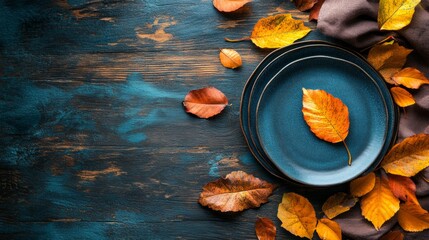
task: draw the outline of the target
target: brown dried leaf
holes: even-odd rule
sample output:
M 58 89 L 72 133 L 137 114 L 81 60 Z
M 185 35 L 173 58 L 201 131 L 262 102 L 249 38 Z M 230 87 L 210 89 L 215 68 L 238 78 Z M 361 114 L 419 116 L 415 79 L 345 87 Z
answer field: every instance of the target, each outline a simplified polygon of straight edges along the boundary
M 415 232 L 419 232 L 429 228 L 429 215 L 428 211 L 422 208 L 421 207 L 421 206 L 416 204 L 412 202 L 406 202 L 402 204 L 401 203 L 400 209 L 398 213 L 398 221 L 400 226 L 406 231 Z
M 209 118 L 214 116 L 220 113 L 228 104 L 228 100 L 226 96 L 219 90 L 213 87 L 208 87 L 204 88 L 190 91 L 185 97 L 183 104 L 185 108 L 186 112 L 191 113 L 201 118 Z
M 364 196 L 361 201 L 361 205 L 362 215 L 373 224 L 378 231 L 382 225 L 388 220 L 394 216 L 399 209 L 399 205 L 400 201 L 393 194 L 389 187 L 386 179 L 384 178 L 380 179 L 379 177 L 376 177 L 376 182 L 373 190 Z
M 232 12 L 237 10 L 244 6 L 247 3 L 251 2 L 253 0 L 213 0 L 213 6 L 218 10 L 222 12 Z
M 318 19 L 319 16 L 320 10 L 322 6 L 325 1 L 326 0 L 318 0 L 318 1 L 311 10 L 309 14 L 309 21 L 315 20 L 319 20 Z
M 422 85 L 425 84 L 429 84 L 429 80 L 424 76 L 424 74 L 417 69 L 409 67 L 403 69 L 395 74 L 394 74 L 392 78 L 395 83 L 400 84 L 408 88 L 417 89 Z
M 406 90 L 404 88 L 398 87 L 392 87 L 390 90 L 391 93 L 394 100 L 397 105 L 401 107 L 405 107 L 410 106 L 415 104 L 415 102 L 414 98 L 411 93 L 410 93 Z
M 373 65 L 375 69 L 379 71 L 384 78 L 386 82 L 392 84 L 396 84 L 391 78 L 395 73 L 402 69 L 406 61 L 407 56 L 414 51 L 401 46 L 397 43 L 393 43 L 387 42 L 388 43 L 378 44 L 371 48 L 368 55 L 368 61 Z
M 255 229 L 258 240 L 274 240 L 276 236 L 276 228 L 272 220 L 268 218 L 258 218 L 255 225 Z
M 223 212 L 238 212 L 246 209 L 259 207 L 262 204 L 267 202 L 269 197 L 274 189 L 274 185 L 253 176 L 242 171 L 233 171 L 225 177 L 209 183 L 204 186 L 199 199 L 199 203 L 212 209 Z
M 353 181 L 350 182 L 350 192 L 353 196 L 357 197 L 361 197 L 367 194 L 368 193 L 374 188 L 375 184 L 375 175 L 372 171 L 371 173 L 353 180 Z
M 407 177 L 411 177 L 415 175 L 422 170 L 429 166 L 429 134 L 419 134 L 412 136 L 405 139 L 400 143 L 396 144 L 386 155 L 381 163 L 381 167 L 387 172 L 393 174 Z
M 415 194 L 416 190 L 416 186 L 415 184 L 410 178 L 396 175 L 389 174 L 388 176 L 390 189 L 391 189 L 394 195 L 401 200 L 414 202 L 415 204 L 419 205 L 419 203 Z
M 282 227 L 291 233 L 297 236 L 312 239 L 314 232 L 316 228 L 317 220 L 314 209 L 311 203 L 304 197 L 295 193 L 286 193 L 283 195 L 282 202 L 279 204 L 277 216 L 282 222 Z
M 326 216 L 330 219 L 331 219 L 337 216 L 342 213 L 346 212 L 352 208 L 358 202 L 358 198 L 356 198 L 345 193 L 341 192 L 339 192 L 329 197 L 325 202 L 322 207 L 322 210 Z
M 297 9 L 301 11 L 306 11 L 311 9 L 318 1 L 319 0 L 294 0 L 294 3 Z
M 392 231 L 386 234 L 379 239 L 381 240 L 403 240 L 404 238 L 404 237 L 403 233 L 397 230 L 393 231 Z
M 234 69 L 239 67 L 242 66 L 242 59 L 239 53 L 236 51 L 232 49 L 221 49 L 219 55 L 220 61 L 221 63 L 224 67 Z
M 328 218 L 324 218 L 319 220 L 317 226 L 316 231 L 318 235 L 321 240 L 340 240 L 342 239 L 342 235 L 340 225 L 336 222 L 332 220 L 326 219 Z

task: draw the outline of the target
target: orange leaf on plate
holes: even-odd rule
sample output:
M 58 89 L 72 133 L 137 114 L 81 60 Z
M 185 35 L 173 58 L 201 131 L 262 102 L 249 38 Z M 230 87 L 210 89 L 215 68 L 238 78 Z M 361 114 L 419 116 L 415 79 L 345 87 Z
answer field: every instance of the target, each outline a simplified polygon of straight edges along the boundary
M 304 197 L 295 193 L 286 193 L 283 195 L 282 202 L 279 204 L 277 216 L 282 222 L 282 227 L 291 233 L 297 236 L 312 239 L 314 232 L 316 228 L 317 220 L 316 216 L 315 211 L 311 203 Z
M 381 163 L 381 167 L 387 172 L 392 174 L 399 175 L 407 177 L 411 177 L 415 175 L 422 170 L 429 166 L 429 134 L 419 134 L 412 136 L 405 139 L 400 143 L 396 144 L 387 154 Z
M 397 230 L 393 231 L 392 231 L 384 235 L 379 239 L 381 240 L 403 240 L 404 236 L 403 233 Z
M 350 192 L 353 196 L 357 197 L 361 197 L 368 193 L 374 188 L 375 184 L 375 175 L 372 171 L 371 173 L 353 180 L 353 181 L 350 182 Z
M 342 192 L 339 192 L 329 197 L 325 202 L 322 207 L 322 210 L 326 216 L 330 219 L 331 219 L 342 213 L 343 213 L 351 209 L 358 201 L 358 199 L 347 194 Z
M 242 66 L 242 59 L 239 53 L 236 51 L 232 49 L 221 49 L 219 55 L 220 60 L 222 64 L 224 67 L 234 69 L 239 67 Z
M 396 82 L 394 83 L 400 84 L 408 88 L 417 89 L 423 84 L 429 84 L 429 80 L 424 76 L 424 74 L 417 69 L 409 67 L 405 68 L 393 75 L 392 79 Z
M 416 204 L 412 202 L 406 202 L 402 204 L 401 203 L 400 209 L 398 213 L 398 221 L 401 227 L 406 231 L 415 232 L 419 232 L 429 228 L 429 215 L 428 211 L 422 208 L 421 207 L 421 206 Z
M 306 11 L 311 9 L 318 1 L 319 0 L 294 0 L 294 3 L 297 9 L 301 11 Z
M 267 202 L 269 197 L 274 189 L 274 185 L 253 176 L 242 171 L 233 171 L 225 177 L 209 183 L 204 186 L 199 199 L 199 203 L 212 209 L 223 212 L 238 212 L 246 209 L 258 207 L 262 204 Z
M 220 113 L 228 104 L 228 100 L 226 96 L 219 90 L 213 87 L 208 87 L 204 88 L 190 91 L 185 97 L 183 104 L 185 108 L 186 112 L 191 113 L 201 118 L 209 118 L 214 116 Z
M 303 88 L 303 106 L 302 110 L 304 118 L 310 129 L 318 138 L 333 143 L 343 142 L 348 154 L 348 164 L 351 165 L 351 154 L 345 142 L 345 138 L 348 136 L 350 122 L 349 119 L 349 112 L 347 106 L 342 101 L 323 90 L 312 90 Z
M 411 93 L 410 93 L 406 90 L 404 88 L 398 87 L 392 87 L 390 90 L 391 93 L 394 100 L 397 105 L 401 107 L 406 107 L 415 104 L 415 101 Z
M 318 20 L 319 15 L 320 11 L 321 8 L 325 0 L 319 0 L 310 11 L 309 16 L 309 21 L 316 20 Z
M 396 84 L 391 78 L 395 73 L 401 70 L 404 65 L 406 61 L 407 57 L 413 50 L 403 47 L 396 43 L 386 42 L 388 43 L 378 44 L 370 49 L 367 59 L 372 64 L 374 68 L 380 72 L 386 82 L 392 84 Z
M 276 228 L 272 220 L 268 218 L 258 218 L 255 225 L 255 229 L 258 240 L 274 240 L 276 235 Z
M 213 0 L 213 6 L 218 10 L 222 12 L 232 12 L 237 10 L 242 7 L 247 3 L 251 2 L 251 0 Z
M 376 181 L 373 190 L 364 196 L 361 201 L 361 205 L 362 215 L 373 224 L 378 231 L 382 225 L 388 220 L 393 217 L 399 208 L 400 201 L 393 194 L 389 187 L 386 179 L 384 178 L 380 179 L 379 177 L 376 177 Z
M 419 4 L 421 0 L 394 0 L 396 1 L 388 0 L 380 0 L 379 4 L 378 15 L 378 19 L 377 19 L 380 30 L 399 30 L 403 28 L 408 25 L 411 21 L 413 17 L 415 11 L 415 7 Z
M 318 235 L 321 240 L 340 240 L 342 239 L 342 235 L 340 225 L 336 222 L 332 220 L 325 218 L 321 218 L 318 222 L 316 229 L 316 231 Z
M 390 189 L 391 189 L 394 195 L 401 200 L 406 201 L 410 201 L 415 203 L 419 206 L 419 203 L 415 194 L 416 190 L 416 186 L 415 184 L 410 178 L 396 175 L 389 174 L 388 176 Z

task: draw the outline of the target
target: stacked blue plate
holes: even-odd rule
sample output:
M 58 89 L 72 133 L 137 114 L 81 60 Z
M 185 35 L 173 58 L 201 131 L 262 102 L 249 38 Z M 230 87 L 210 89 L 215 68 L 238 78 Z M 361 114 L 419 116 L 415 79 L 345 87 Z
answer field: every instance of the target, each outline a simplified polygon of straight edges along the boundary
M 347 182 L 359 176 L 375 169 L 396 139 L 398 111 L 383 79 L 373 67 L 359 54 L 335 44 L 321 41 L 304 41 L 273 51 L 259 64 L 246 83 L 242 94 L 240 110 L 240 120 L 243 133 L 252 154 L 266 170 L 277 177 L 294 183 L 315 186 L 329 186 Z M 346 141 L 353 159 L 352 164 L 348 166 L 347 153 L 342 143 L 332 144 L 319 139 L 311 132 L 302 115 L 302 88 L 324 90 L 343 101 L 349 108 L 350 128 Z

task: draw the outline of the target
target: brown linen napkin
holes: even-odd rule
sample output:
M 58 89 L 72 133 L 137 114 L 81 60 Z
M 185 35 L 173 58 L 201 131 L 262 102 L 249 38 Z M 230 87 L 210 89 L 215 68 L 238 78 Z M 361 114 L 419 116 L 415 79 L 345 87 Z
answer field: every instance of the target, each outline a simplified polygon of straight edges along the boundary
M 390 35 L 395 35 L 395 37 L 401 40 L 401 44 L 409 48 L 414 49 L 413 53 L 409 56 L 406 66 L 411 66 L 417 68 L 429 78 L 429 0 L 422 0 L 420 5 L 416 7 L 416 11 L 410 24 L 403 29 L 395 33 L 383 31 L 379 31 L 377 22 L 378 6 L 378 0 L 325 0 L 320 12 L 317 26 L 318 30 L 324 34 L 341 40 L 359 50 L 371 46 Z M 399 126 L 398 141 L 400 141 L 404 138 L 419 133 L 429 133 L 429 85 L 424 85 L 420 89 L 411 91 L 415 98 L 416 104 L 401 110 L 401 114 Z M 371 223 L 370 223 L 361 216 L 360 206 L 355 206 L 352 210 L 339 216 L 335 219 L 341 226 L 344 235 L 352 239 L 378 239 L 386 233 L 394 229 L 399 229 L 396 217 L 385 223 L 379 231 L 375 230 Z M 419 201 L 424 209 L 429 210 L 429 184 L 425 181 L 421 179 L 415 179 Z M 406 233 L 406 239 L 429 239 L 429 230 L 418 233 Z M 425 169 L 424 173 L 427 179 L 429 176 L 429 169 Z

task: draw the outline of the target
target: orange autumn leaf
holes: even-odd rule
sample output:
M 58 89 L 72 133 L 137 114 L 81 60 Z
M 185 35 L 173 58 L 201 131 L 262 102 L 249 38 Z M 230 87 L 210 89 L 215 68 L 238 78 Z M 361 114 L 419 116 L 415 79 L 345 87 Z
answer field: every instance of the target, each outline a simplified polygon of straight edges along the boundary
M 406 90 L 400 87 L 392 87 L 390 90 L 390 91 L 395 102 L 398 106 L 403 107 L 411 106 L 411 105 L 415 104 L 415 101 L 411 93 L 410 93 Z
M 208 87 L 204 88 L 190 91 L 185 97 L 183 104 L 185 108 L 186 112 L 191 113 L 201 118 L 209 118 L 214 116 L 220 113 L 228 104 L 228 100 L 226 96 L 219 90 L 213 87 Z
M 342 239 L 342 235 L 340 225 L 336 222 L 332 220 L 325 218 L 319 220 L 316 229 L 316 231 L 318 235 L 321 240 L 340 240 Z
M 213 6 L 218 10 L 222 12 L 232 12 L 237 10 L 244 6 L 247 3 L 251 2 L 251 0 L 213 0 Z
M 416 186 L 415 184 L 410 178 L 396 175 L 389 174 L 388 176 L 389 184 L 390 188 L 395 196 L 401 200 L 404 201 L 409 201 L 413 202 L 418 205 L 419 205 L 419 203 L 415 194 L 416 190 Z
M 429 80 L 424 76 L 424 74 L 417 69 L 409 67 L 405 68 L 393 75 L 392 79 L 396 84 L 400 84 L 408 88 L 417 89 L 422 85 L 425 84 L 429 84 Z
M 279 204 L 277 216 L 282 222 L 282 227 L 291 233 L 297 236 L 312 239 L 314 232 L 316 228 L 317 220 L 314 209 L 311 203 L 304 197 L 295 193 L 286 193 L 283 195 L 282 202 Z
M 322 207 L 322 210 L 325 215 L 330 219 L 331 219 L 342 213 L 343 213 L 351 209 L 358 201 L 358 199 L 347 194 L 342 192 L 339 192 L 329 197 L 325 202 Z
M 239 67 L 242 66 L 242 59 L 239 53 L 236 51 L 232 49 L 220 49 L 219 57 L 221 63 L 224 67 L 234 69 Z
M 274 240 L 276 236 L 276 228 L 272 220 L 268 218 L 258 218 L 255 225 L 255 230 L 258 240 Z
M 392 148 L 386 155 L 381 163 L 381 167 L 387 172 L 393 174 L 407 177 L 411 177 L 415 175 L 422 170 L 429 166 L 429 134 L 418 134 L 413 136 L 412 136 L 405 139 L 401 142 L 392 147 Z
M 392 231 L 384 235 L 379 239 L 381 240 L 403 240 L 404 238 L 404 237 L 403 233 L 397 230 L 393 231 Z
M 253 176 L 242 171 L 233 171 L 225 177 L 209 183 L 204 186 L 199 199 L 199 203 L 212 209 L 223 212 L 238 212 L 246 209 L 259 207 L 262 204 L 267 202 L 269 197 L 274 189 L 274 185 Z
M 413 51 L 401 46 L 397 43 L 386 42 L 388 43 L 378 44 L 370 49 L 367 59 L 373 66 L 377 70 L 378 70 L 383 77 L 386 82 L 392 84 L 396 84 L 391 78 L 395 73 L 401 70 L 405 63 L 408 55 Z
M 348 164 L 351 165 L 352 158 L 349 150 L 345 142 L 345 138 L 348 136 L 350 122 L 349 117 L 349 112 L 347 106 L 342 101 L 323 90 L 312 90 L 303 88 L 303 106 L 302 110 L 304 118 L 310 129 L 318 138 L 333 143 L 343 142 L 348 155 Z
M 318 0 L 318 1 L 310 11 L 309 16 L 309 21 L 315 20 L 319 20 L 318 19 L 319 16 L 320 10 L 325 0 Z
M 374 188 L 375 184 L 375 175 L 372 171 L 371 173 L 353 180 L 353 181 L 350 182 L 350 192 L 353 196 L 357 197 L 361 197 L 367 194 L 368 193 Z
M 382 225 L 388 220 L 393 217 L 399 208 L 400 201 L 393 194 L 389 187 L 386 179 L 382 178 L 376 177 L 375 185 L 372 191 L 367 194 L 363 197 L 361 201 L 361 205 L 362 215 L 373 224 L 378 231 Z
M 319 0 L 294 0 L 294 3 L 297 9 L 301 11 L 306 11 L 311 9 L 318 1 Z
M 415 11 L 415 7 L 419 4 L 421 0 L 398 0 L 394 1 L 390 0 L 380 0 L 379 4 L 378 15 L 378 19 L 377 19 L 380 30 L 399 30 L 403 28 L 408 25 L 411 21 L 413 17 Z
M 419 232 L 429 228 L 429 215 L 428 211 L 424 209 L 419 205 L 416 204 L 412 202 L 406 202 L 402 204 L 401 203 L 400 209 L 398 213 L 398 220 L 399 224 L 405 231 L 414 232 Z

